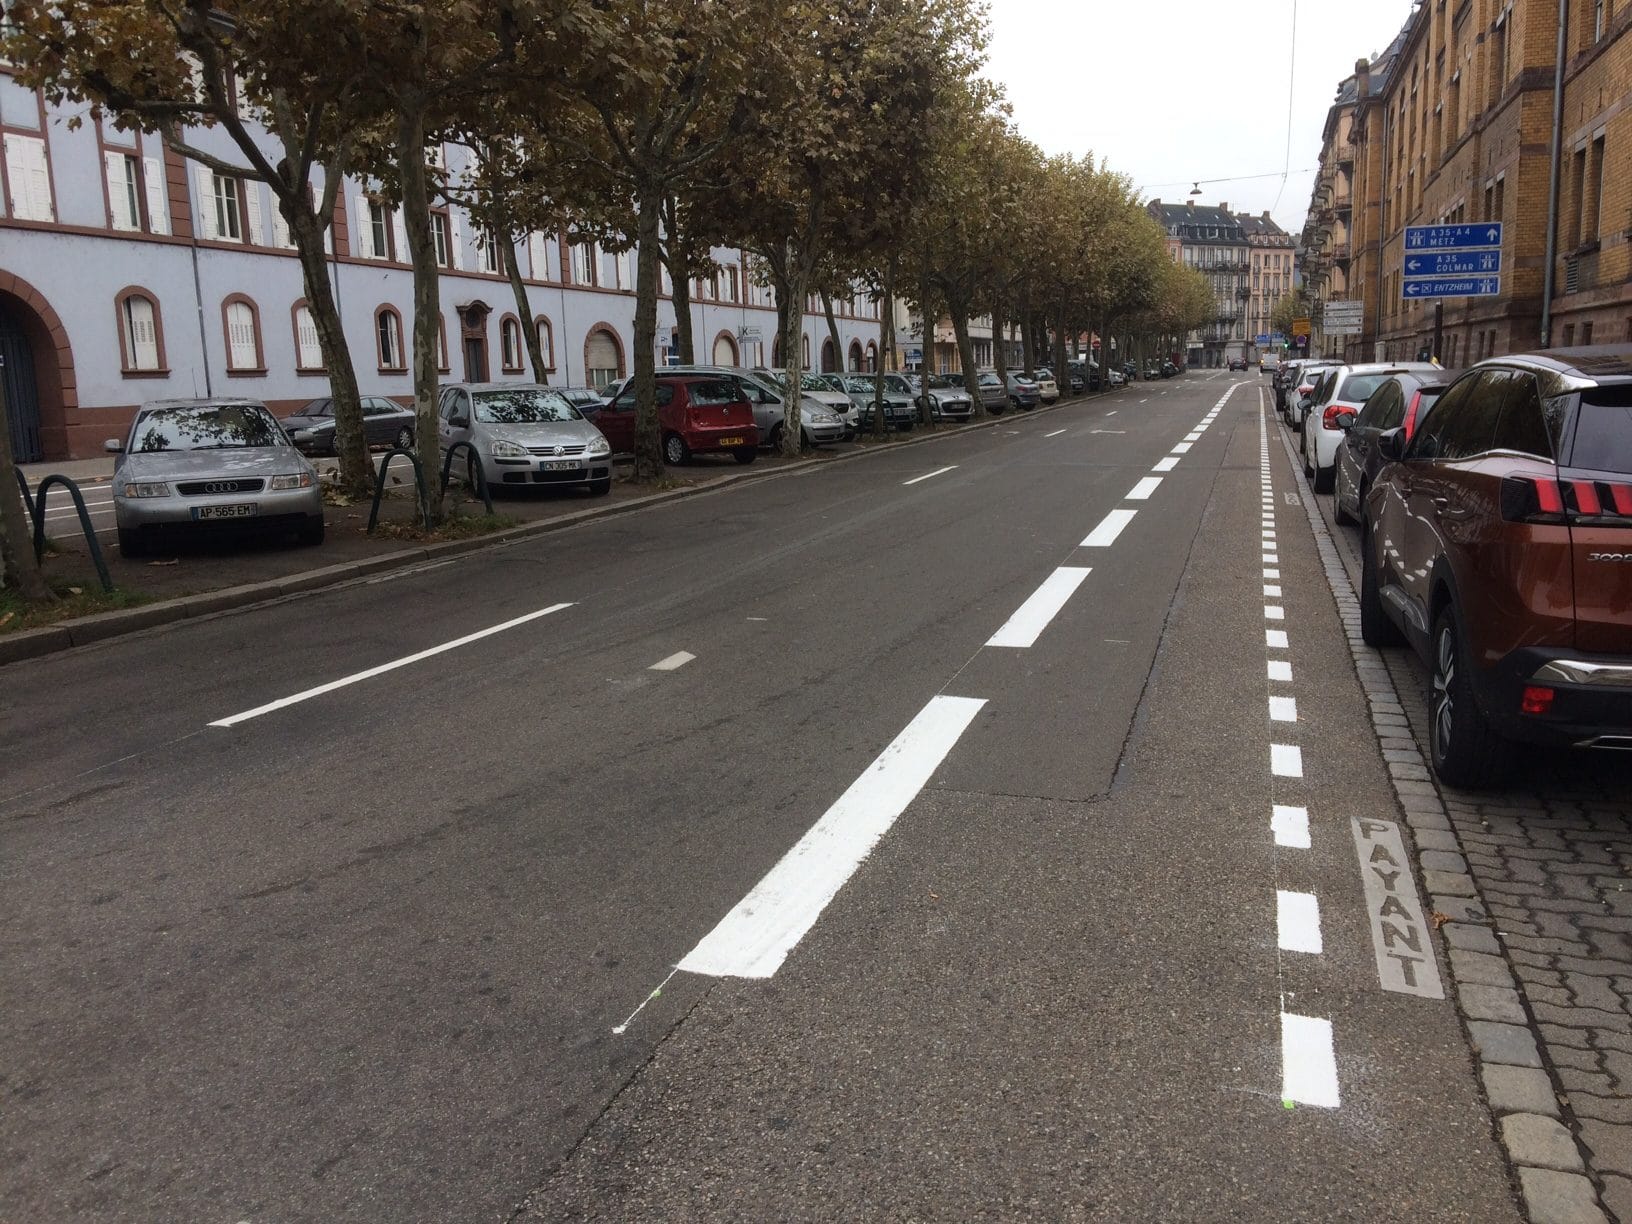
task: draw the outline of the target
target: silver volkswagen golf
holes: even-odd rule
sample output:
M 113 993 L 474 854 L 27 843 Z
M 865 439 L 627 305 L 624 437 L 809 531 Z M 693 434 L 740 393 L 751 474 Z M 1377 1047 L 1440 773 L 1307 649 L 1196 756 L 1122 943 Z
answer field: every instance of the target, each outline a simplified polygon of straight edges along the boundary
M 491 486 L 538 485 L 564 485 L 584 488 L 596 495 L 608 493 L 612 483 L 611 447 L 599 429 L 553 388 L 524 383 L 461 383 L 444 387 L 439 404 L 439 448 L 444 458 L 456 445 L 465 444 L 479 456 L 483 476 Z M 454 470 L 463 471 L 472 487 L 477 483 L 469 449 L 461 448 L 453 460 Z
M 293 445 L 263 403 L 242 398 L 151 401 L 138 411 L 127 440 L 109 439 L 105 448 L 116 455 L 113 482 L 115 516 L 121 556 L 142 556 L 157 535 L 168 532 L 231 531 L 282 531 L 295 533 L 303 544 L 319 544 L 324 538 L 323 504 L 315 468 Z

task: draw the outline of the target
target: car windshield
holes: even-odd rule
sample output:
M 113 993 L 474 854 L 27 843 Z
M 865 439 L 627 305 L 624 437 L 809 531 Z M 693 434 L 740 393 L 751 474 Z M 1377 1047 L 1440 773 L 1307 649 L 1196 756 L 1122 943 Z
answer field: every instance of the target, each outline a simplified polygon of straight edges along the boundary
M 928 380 L 928 384 L 931 389 L 951 389 L 955 386 L 961 387 L 961 384 L 954 384 L 948 377 L 931 375 Z
M 875 389 L 872 380 L 859 376 L 855 376 L 845 379 L 846 390 L 852 393 L 871 395 Z
M 1574 466 L 1632 475 L 1632 386 L 1597 387 L 1583 392 L 1577 415 L 1572 461 Z
M 1001 381 L 995 373 L 981 375 L 979 380 L 982 385 L 1000 385 Z
M 803 374 L 801 378 L 801 389 L 805 391 L 826 391 L 831 390 L 820 377 L 812 374 Z
M 898 374 L 886 374 L 884 378 L 884 383 L 887 390 L 904 393 L 911 394 L 913 388 L 904 377 Z
M 140 453 L 194 450 L 269 447 L 284 444 L 284 436 L 267 410 L 257 404 L 204 404 L 170 406 L 149 410 L 139 417 L 133 430 L 131 450 Z
M 556 423 L 583 419 L 581 414 L 557 392 L 535 389 L 520 389 L 475 393 L 474 398 L 475 419 L 479 422 L 495 424 Z
M 309 402 L 296 411 L 292 416 L 307 417 L 328 417 L 332 415 L 332 400 L 328 398 L 321 398 Z

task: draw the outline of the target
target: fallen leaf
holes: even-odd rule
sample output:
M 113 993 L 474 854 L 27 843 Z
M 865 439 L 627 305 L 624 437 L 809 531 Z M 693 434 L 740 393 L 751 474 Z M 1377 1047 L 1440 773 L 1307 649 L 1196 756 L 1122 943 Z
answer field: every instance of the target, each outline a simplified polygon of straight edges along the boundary
M 172 559 L 168 560 L 157 560 L 149 562 L 148 565 L 154 567 L 171 567 L 179 565 L 179 559 Z
M 75 596 L 79 596 L 83 594 L 83 588 L 71 586 L 67 588 L 70 594 Z
M 1443 925 L 1452 921 L 1452 917 L 1437 910 L 1432 912 L 1431 917 L 1436 930 L 1440 929 Z

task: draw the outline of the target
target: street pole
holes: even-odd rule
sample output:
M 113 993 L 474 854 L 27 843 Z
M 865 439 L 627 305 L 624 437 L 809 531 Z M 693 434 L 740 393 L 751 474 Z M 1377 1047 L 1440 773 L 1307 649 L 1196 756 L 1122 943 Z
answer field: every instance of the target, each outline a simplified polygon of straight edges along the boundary
M 1567 51 L 1567 30 L 1568 0 L 1559 0 L 1558 8 L 1549 192 L 1549 202 L 1546 237 L 1543 294 L 1541 306 L 1540 346 L 1543 350 L 1551 346 L 1552 320 L 1552 302 L 1555 285 L 1555 266 L 1557 255 L 1557 235 L 1560 189 L 1563 116 L 1563 80 Z
M 1430 359 L 1437 362 L 1442 351 L 1443 329 L 1443 300 L 1441 299 L 1435 302 L 1434 326 Z

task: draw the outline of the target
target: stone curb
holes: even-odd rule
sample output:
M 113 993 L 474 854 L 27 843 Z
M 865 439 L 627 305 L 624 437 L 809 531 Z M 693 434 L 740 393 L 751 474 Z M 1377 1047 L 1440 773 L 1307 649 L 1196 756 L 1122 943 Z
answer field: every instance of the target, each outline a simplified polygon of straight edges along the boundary
M 908 438 L 883 447 L 863 449 L 821 460 L 806 460 L 767 472 L 732 476 L 688 488 L 656 493 L 623 503 L 591 508 L 477 537 L 424 546 L 295 573 L 279 579 L 228 587 L 128 609 L 87 616 L 36 629 L 0 635 L 0 666 L 188 619 L 235 610 L 332 587 L 379 572 L 522 541 L 596 520 L 635 512 L 659 504 L 737 488 L 998 427 L 1016 419 L 1029 419 L 1117 394 L 1113 391 L 1095 396 L 1062 397 L 1055 404 L 993 417 L 943 432 Z
M 1324 573 L 1338 608 L 1357 676 L 1370 706 L 1373 729 L 1388 767 L 1400 810 L 1410 828 L 1423 884 L 1441 935 L 1441 958 L 1456 986 L 1456 1002 L 1492 1116 L 1532 1224 L 1610 1224 L 1596 1184 L 1587 1174 L 1588 1155 L 1566 1097 L 1544 1059 L 1534 1017 L 1506 958 L 1440 794 L 1412 733 L 1384 655 L 1361 638 L 1359 600 L 1308 483 L 1299 483 L 1299 495 L 1311 527 Z M 1290 464 L 1302 471 L 1283 430 L 1277 430 Z

